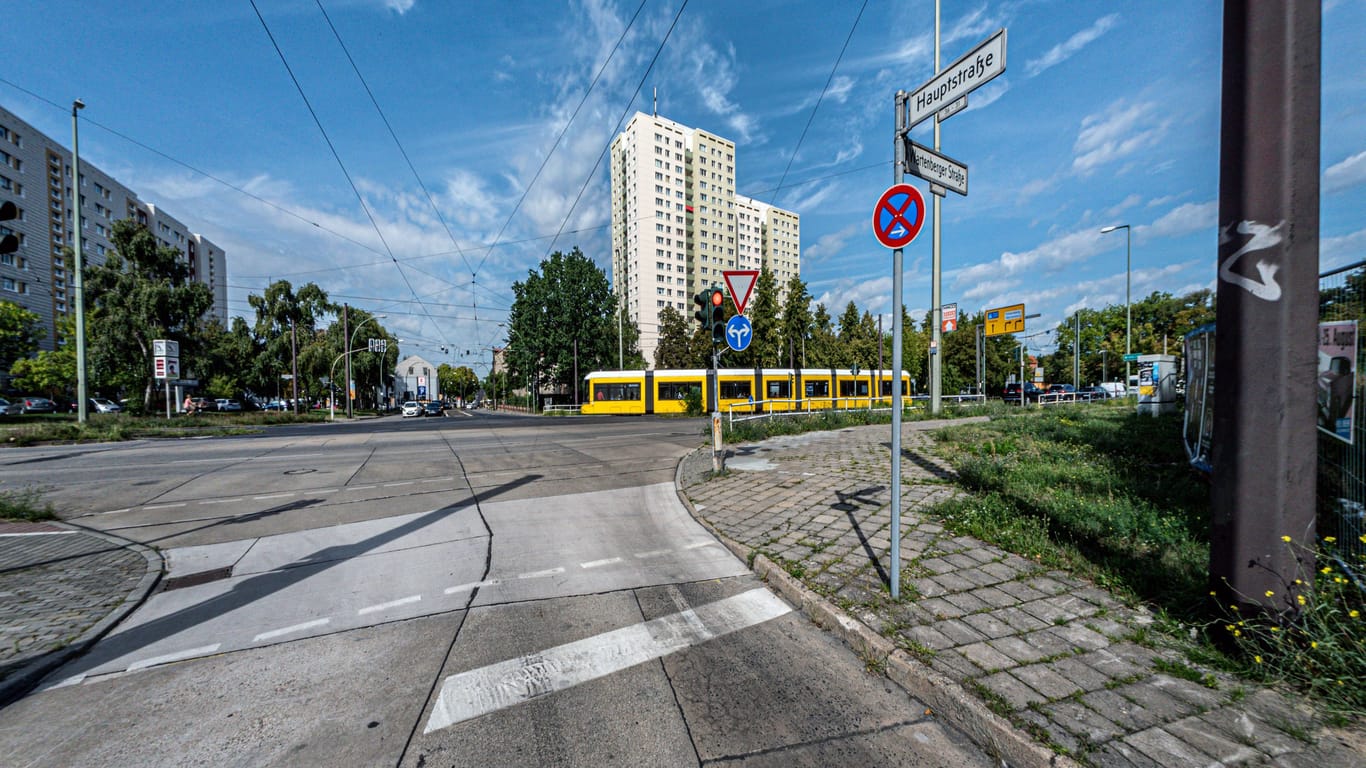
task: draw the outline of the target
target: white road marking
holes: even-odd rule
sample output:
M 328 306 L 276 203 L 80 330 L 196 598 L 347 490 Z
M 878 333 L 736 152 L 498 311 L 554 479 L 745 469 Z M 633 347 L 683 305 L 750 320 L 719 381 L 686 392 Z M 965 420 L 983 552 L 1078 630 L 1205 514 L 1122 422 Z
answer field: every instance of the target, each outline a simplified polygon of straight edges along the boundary
M 604 559 L 581 563 L 579 564 L 581 568 L 587 569 L 600 567 L 623 562 L 623 557 L 614 557 L 610 558 Z
M 132 663 L 127 667 L 127 671 L 133 671 L 163 664 L 212 654 L 218 650 L 221 644 L 212 645 L 195 648 L 142 660 Z
M 376 487 L 375 485 L 369 485 L 365 486 L 346 487 L 342 490 L 351 491 L 368 489 L 372 489 Z
M 519 574 L 515 577 L 518 579 L 527 579 L 540 578 L 558 574 L 565 572 L 565 567 L 554 568 L 538 571 Z
M 212 504 L 229 503 L 237 502 L 242 500 L 241 496 L 234 498 L 230 498 L 206 500 L 199 502 L 202 505 Z
M 52 685 L 44 690 L 52 690 L 80 684 L 85 680 L 86 676 L 85 673 L 67 678 Z
M 684 547 L 685 550 L 693 550 L 710 546 L 719 545 L 719 543 L 715 541 L 706 541 L 697 543 Z
M 278 629 L 268 631 L 258 634 L 253 638 L 253 642 L 258 642 L 326 625 L 330 622 L 330 618 L 322 618 Z
M 415 484 L 416 481 L 404 481 L 402 482 L 396 482 L 388 483 L 384 484 L 384 487 L 394 487 L 410 485 Z
M 634 557 L 641 559 L 643 559 L 665 555 L 670 553 L 673 550 L 665 549 L 659 549 L 645 552 L 635 553 Z
M 789 613 L 790 606 L 762 587 L 693 609 L 695 622 L 680 614 L 673 614 L 524 656 L 450 676 L 444 682 L 423 733 L 428 733 L 548 694 L 578 685 Z
M 358 610 L 357 615 L 363 615 L 386 610 L 403 605 L 420 601 L 422 595 L 413 595 L 406 597 L 380 604 L 365 607 Z
M 188 503 L 173 503 L 175 504 L 153 505 L 143 506 L 142 510 L 154 510 L 174 508 L 185 507 Z
M 77 531 L 71 530 L 54 530 L 52 531 L 22 532 L 14 533 L 0 533 L 0 537 L 42 536 L 45 535 L 60 535 L 77 533 Z
M 288 493 L 269 495 L 252 497 L 253 500 L 267 500 L 291 497 L 296 494 L 292 493 Z
M 479 587 L 498 585 L 501 581 L 497 579 L 484 580 L 484 581 L 468 583 L 447 588 L 444 590 L 444 594 L 449 595 L 465 591 L 469 591 Z
M 425 484 L 430 483 L 445 482 L 448 478 L 431 478 L 418 481 L 417 482 Z

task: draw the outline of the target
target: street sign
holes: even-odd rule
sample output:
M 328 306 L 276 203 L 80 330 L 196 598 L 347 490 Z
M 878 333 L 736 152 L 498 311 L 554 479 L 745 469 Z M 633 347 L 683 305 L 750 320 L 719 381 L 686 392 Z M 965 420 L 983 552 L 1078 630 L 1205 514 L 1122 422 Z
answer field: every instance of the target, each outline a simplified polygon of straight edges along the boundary
M 967 94 L 1003 73 L 1006 68 L 1006 29 L 1002 28 L 910 94 L 907 103 L 908 119 L 906 129 L 910 129 Z
M 955 331 L 957 326 L 956 309 L 956 303 L 944 305 L 941 309 L 941 314 L 942 332 L 950 332 Z
M 161 379 L 178 379 L 180 375 L 178 357 L 154 356 L 154 378 Z
M 879 199 L 874 211 L 872 220 L 874 232 L 879 242 L 888 248 L 895 249 L 904 247 L 915 239 L 924 223 L 926 206 L 923 196 L 915 186 L 903 183 L 894 185 L 886 190 Z
M 1123 355 L 1124 361 L 1129 362 L 1135 362 L 1139 359 L 1140 355 L 1137 353 L 1131 353 Z
M 154 357 L 179 357 L 179 348 L 178 341 L 162 339 L 155 339 L 152 341 Z
M 985 316 L 985 336 L 992 336 L 1023 332 L 1025 328 L 1025 304 L 1020 304 L 1000 308 L 987 310 Z
M 936 121 L 941 123 L 945 121 L 950 117 L 964 110 L 967 106 L 967 98 L 965 94 L 936 113 Z
M 749 319 L 742 315 L 734 315 L 726 324 L 726 341 L 729 348 L 737 352 L 742 351 L 748 347 L 753 335 L 752 325 Z
M 368 339 L 368 351 L 371 352 L 385 353 L 387 350 L 387 339 Z
M 736 307 L 737 313 L 743 313 L 755 286 L 760 273 L 758 270 L 730 270 L 722 272 L 723 277 L 731 296 L 732 300 Z
M 918 143 L 906 138 L 907 171 L 918 177 L 951 190 L 966 197 L 968 190 L 968 171 L 967 166 Z

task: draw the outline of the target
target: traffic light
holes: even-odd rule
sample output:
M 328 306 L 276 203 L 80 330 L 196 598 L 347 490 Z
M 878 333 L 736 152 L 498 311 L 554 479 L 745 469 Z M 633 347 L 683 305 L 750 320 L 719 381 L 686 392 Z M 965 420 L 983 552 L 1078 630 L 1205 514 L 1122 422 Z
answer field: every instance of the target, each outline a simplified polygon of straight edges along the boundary
M 704 290 L 695 294 L 693 301 L 698 307 L 694 314 L 694 318 L 698 321 L 700 328 L 705 330 L 709 328 L 711 324 L 710 311 L 710 290 Z
M 7 254 L 15 252 L 18 248 L 19 243 L 17 235 L 12 233 L 8 232 L 8 228 L 4 228 L 6 231 L 0 239 L 0 254 Z M 0 221 L 8 221 L 18 218 L 18 210 L 14 202 L 10 201 L 4 201 L 0 206 Z
M 710 324 L 712 332 L 712 339 L 714 344 L 724 344 L 726 325 L 724 313 L 724 293 L 721 288 L 713 286 L 707 293 L 710 310 Z

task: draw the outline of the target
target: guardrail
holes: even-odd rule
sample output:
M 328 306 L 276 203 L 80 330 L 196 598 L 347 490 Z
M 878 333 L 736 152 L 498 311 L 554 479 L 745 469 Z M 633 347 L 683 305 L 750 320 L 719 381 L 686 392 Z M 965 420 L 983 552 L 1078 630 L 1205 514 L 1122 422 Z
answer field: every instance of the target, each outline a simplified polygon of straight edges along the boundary
M 548 414 L 555 413 L 577 414 L 581 412 L 581 405 L 547 405 L 541 411 Z
M 728 406 L 728 424 L 780 416 L 795 416 L 827 411 L 847 411 L 862 410 L 872 412 L 891 412 L 892 406 L 890 397 L 844 396 L 838 397 L 764 400 L 742 403 L 734 403 Z M 986 403 L 986 395 L 954 395 L 941 397 L 941 401 L 956 406 Z M 929 395 L 903 396 L 909 410 L 929 408 Z

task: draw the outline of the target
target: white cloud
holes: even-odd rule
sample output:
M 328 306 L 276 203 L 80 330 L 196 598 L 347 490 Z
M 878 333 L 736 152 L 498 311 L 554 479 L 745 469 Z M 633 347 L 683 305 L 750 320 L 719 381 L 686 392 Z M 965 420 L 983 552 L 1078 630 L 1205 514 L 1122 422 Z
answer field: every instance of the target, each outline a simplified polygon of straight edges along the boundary
M 832 256 L 839 255 L 843 250 L 848 241 L 860 233 L 870 236 L 871 227 L 865 222 L 852 223 L 837 231 L 824 235 L 813 244 L 803 249 L 802 258 L 803 263 L 818 263 Z
M 1098 20 L 1090 27 L 1076 33 L 1066 41 L 1053 47 L 1041 57 L 1027 62 L 1025 66 L 1026 76 L 1033 77 L 1066 60 L 1097 39 L 1117 23 L 1119 18 L 1118 14 L 1111 14 Z
M 1074 146 L 1073 170 L 1082 175 L 1087 175 L 1108 163 L 1125 158 L 1147 148 L 1156 146 L 1166 135 L 1171 123 L 1157 103 L 1149 102 L 1132 103 L 1120 98 L 1101 112 L 1083 117 L 1082 126 Z
M 1323 192 L 1328 193 L 1334 193 L 1344 191 L 1350 188 L 1366 182 L 1366 151 L 1362 151 L 1343 160 L 1327 168 L 1323 176 Z
M 1202 230 L 1208 230 L 1212 235 L 1216 228 L 1218 205 L 1217 200 L 1203 203 L 1186 203 L 1168 212 L 1149 225 L 1141 225 L 1134 228 L 1137 235 L 1148 238 L 1163 237 L 1177 237 Z
M 1320 242 L 1319 259 L 1319 268 L 1321 272 L 1338 268 L 1361 260 L 1366 252 L 1366 228 L 1342 236 L 1322 238 Z
M 1138 204 L 1142 201 L 1142 197 L 1136 193 L 1132 193 L 1119 203 L 1105 211 L 1106 218 L 1118 218 L 1120 214 Z
M 404 14 L 415 5 L 416 0 L 384 0 L 384 5 L 389 9 L 396 12 L 401 15 Z

